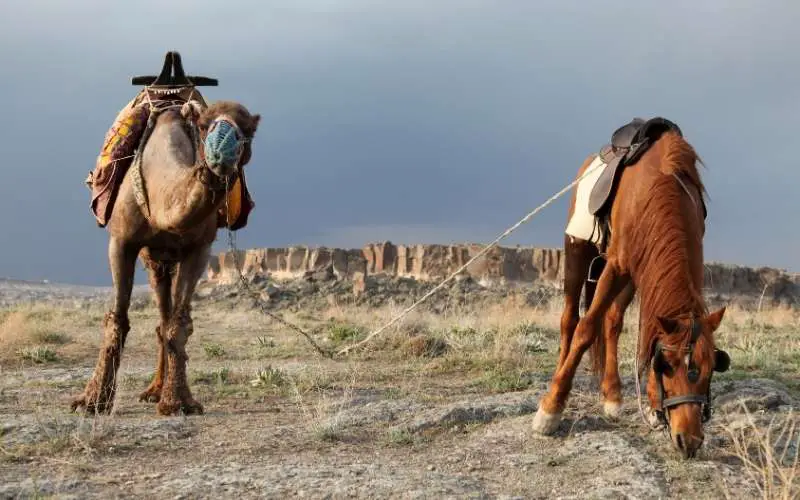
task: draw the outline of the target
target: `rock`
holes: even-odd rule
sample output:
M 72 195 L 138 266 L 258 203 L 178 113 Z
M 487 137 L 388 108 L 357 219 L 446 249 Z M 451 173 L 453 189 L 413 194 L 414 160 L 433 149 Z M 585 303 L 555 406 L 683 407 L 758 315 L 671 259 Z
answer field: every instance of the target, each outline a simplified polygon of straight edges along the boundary
M 367 244 L 362 249 L 350 249 L 298 246 L 286 248 L 265 248 L 240 251 L 236 254 L 225 252 L 209 259 L 208 280 L 218 283 L 229 283 L 238 278 L 235 262 L 240 263 L 244 276 L 267 275 L 279 280 L 294 279 L 321 273 L 315 280 L 328 280 L 330 271 L 338 279 L 351 279 L 359 272 L 366 276 L 406 277 L 425 282 L 439 281 L 458 269 L 481 251 L 484 246 L 475 244 L 441 245 L 437 244 L 397 245 L 389 242 Z M 753 268 L 715 263 L 706 263 L 705 290 L 707 295 L 717 301 L 736 302 L 749 307 L 757 305 L 763 293 L 765 305 L 794 305 L 800 303 L 800 277 L 775 268 Z M 494 247 L 472 263 L 462 274 L 461 279 L 471 279 L 486 286 L 498 283 L 537 283 L 560 287 L 564 271 L 564 254 L 561 248 L 505 247 Z
M 353 281 L 353 296 L 357 298 L 362 296 L 366 291 L 367 287 L 366 282 L 366 278 L 364 273 L 358 272 L 353 275 L 352 283 Z
M 487 423 L 499 418 L 507 418 L 534 413 L 537 408 L 537 398 L 530 394 L 514 393 L 506 393 L 474 400 L 464 401 L 441 408 L 425 412 L 412 423 L 405 428 L 412 432 L 419 432 L 434 427 L 441 427 L 445 428 L 460 425 L 476 423 Z
M 739 413 L 743 412 L 742 405 L 750 412 L 765 411 L 774 411 L 783 406 L 793 406 L 795 403 L 788 390 L 785 386 L 774 380 L 760 378 L 743 380 L 727 381 L 716 386 L 715 391 L 719 394 L 713 400 L 715 408 L 722 413 Z

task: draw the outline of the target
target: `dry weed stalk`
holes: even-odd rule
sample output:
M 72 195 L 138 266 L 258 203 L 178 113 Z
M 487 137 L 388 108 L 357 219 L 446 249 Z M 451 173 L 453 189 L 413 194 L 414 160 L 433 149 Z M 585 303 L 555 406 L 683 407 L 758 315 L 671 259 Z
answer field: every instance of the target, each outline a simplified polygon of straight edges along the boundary
M 756 487 L 764 500 L 786 500 L 800 498 L 799 462 L 800 452 L 800 427 L 792 411 L 781 418 L 773 417 L 766 428 L 759 427 L 743 403 L 742 406 L 746 420 L 746 425 L 735 429 L 726 425 L 725 430 L 731 439 L 733 448 L 731 454 L 742 461 L 744 472 Z

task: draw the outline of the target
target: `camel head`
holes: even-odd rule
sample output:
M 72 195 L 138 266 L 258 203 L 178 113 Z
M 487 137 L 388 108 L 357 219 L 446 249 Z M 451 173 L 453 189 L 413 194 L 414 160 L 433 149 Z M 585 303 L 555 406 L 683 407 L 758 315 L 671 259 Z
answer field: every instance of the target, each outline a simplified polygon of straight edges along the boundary
M 197 121 L 202 147 L 201 156 L 205 161 L 211 171 L 220 178 L 228 179 L 235 175 L 239 168 L 244 167 L 251 159 L 251 142 L 260 121 L 260 114 L 251 114 L 243 105 L 229 101 L 220 101 L 213 104 L 199 114 Z

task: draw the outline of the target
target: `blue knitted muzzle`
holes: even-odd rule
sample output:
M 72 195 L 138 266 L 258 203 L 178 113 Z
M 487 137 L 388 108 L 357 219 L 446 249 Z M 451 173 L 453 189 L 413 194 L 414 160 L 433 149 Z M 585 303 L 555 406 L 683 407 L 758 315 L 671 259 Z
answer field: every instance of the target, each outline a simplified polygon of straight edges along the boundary
M 240 158 L 244 144 L 243 137 L 238 127 L 226 118 L 217 118 L 210 126 L 209 132 L 204 141 L 204 150 L 206 163 L 212 167 L 224 167 L 229 168 L 235 166 L 238 162 Z

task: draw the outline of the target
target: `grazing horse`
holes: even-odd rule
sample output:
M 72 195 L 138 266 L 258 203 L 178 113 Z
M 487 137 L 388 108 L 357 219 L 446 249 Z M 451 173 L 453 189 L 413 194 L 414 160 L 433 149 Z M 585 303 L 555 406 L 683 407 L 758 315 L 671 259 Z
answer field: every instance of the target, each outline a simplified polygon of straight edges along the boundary
M 696 165 L 699 159 L 693 147 L 676 130 L 667 130 L 657 138 L 637 160 L 619 171 L 615 192 L 609 200 L 608 221 L 612 230 L 605 256 L 605 265 L 596 284 L 586 282 L 586 314 L 579 319 L 579 299 L 592 263 L 599 251 L 593 242 L 567 236 L 565 242 L 565 304 L 561 320 L 561 352 L 549 392 L 541 398 L 533 423 L 534 431 L 551 435 L 557 428 L 571 389 L 576 370 L 585 351 L 593 347 L 593 369 L 600 378 L 605 414 L 614 417 L 618 416 L 622 399 L 617 356 L 618 341 L 625 311 L 636 293 L 640 293 L 640 346 L 637 353 L 640 366 L 650 365 L 647 390 L 652 409 L 650 419 L 669 426 L 673 444 L 687 458 L 694 456 L 704 440 L 703 424 L 710 416 L 710 384 L 713 371 L 726 371 L 730 362 L 728 354 L 715 348 L 714 334 L 723 318 L 725 308 L 709 313 L 702 294 L 704 276 L 703 239 L 705 228 L 704 188 Z M 583 174 L 594 160 L 591 156 L 580 168 L 579 175 Z M 574 193 L 569 210 L 571 218 L 575 210 L 576 198 Z

